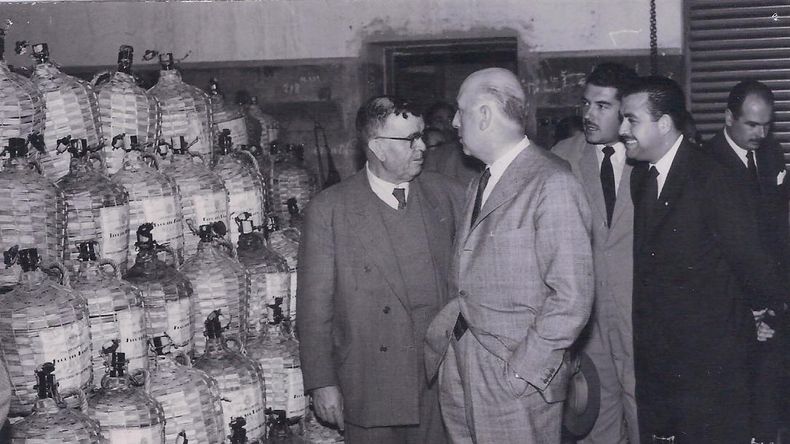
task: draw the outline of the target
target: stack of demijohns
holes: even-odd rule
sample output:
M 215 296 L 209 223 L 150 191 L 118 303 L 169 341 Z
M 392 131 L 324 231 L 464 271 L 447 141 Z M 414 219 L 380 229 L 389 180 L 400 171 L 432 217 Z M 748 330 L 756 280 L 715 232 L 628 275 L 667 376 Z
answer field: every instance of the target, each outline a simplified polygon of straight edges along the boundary
M 289 278 L 287 261 L 279 255 L 267 248 L 260 233 L 252 233 L 253 227 L 249 219 L 238 220 L 242 234 L 239 241 L 238 254 L 240 259 L 253 276 L 251 294 L 251 301 L 255 301 L 255 317 L 250 309 L 249 334 L 246 350 L 248 356 L 260 364 L 263 370 L 266 389 L 268 410 L 276 417 L 283 417 L 293 423 L 303 417 L 307 406 L 304 394 L 304 387 L 300 364 L 298 343 L 290 333 L 283 328 L 283 322 L 287 319 L 283 310 L 288 308 Z
M 142 146 L 137 142 L 136 137 L 132 135 L 130 148 L 126 155 L 122 169 L 113 175 L 111 180 L 125 189 L 129 195 L 129 240 L 127 252 L 128 262 L 132 265 L 136 256 L 135 245 L 137 228 L 144 223 L 152 223 L 154 227 L 153 235 L 161 244 L 169 246 L 175 253 L 177 258 L 176 266 L 183 261 L 184 239 L 182 208 L 181 200 L 175 183 L 159 171 L 158 157 L 144 152 Z M 151 161 L 150 166 L 145 160 Z
M 43 135 L 45 153 L 41 154 L 40 161 L 43 174 L 56 181 L 70 172 L 70 156 L 66 151 L 71 140 L 85 140 L 90 149 L 96 149 L 103 144 L 97 98 L 93 89 L 89 83 L 63 73 L 59 68 L 49 61 L 49 51 L 46 43 L 33 45 L 33 54 L 37 61 L 31 79 L 42 94 L 45 105 L 45 123 Z
M 213 134 L 211 108 L 208 95 L 198 88 L 183 82 L 180 73 L 174 69 L 174 61 L 171 53 L 160 55 L 161 70 L 158 83 L 148 91 L 159 101 L 161 114 L 161 139 L 175 146 L 182 137 L 191 147 L 191 151 L 210 159 L 213 154 Z
M 43 99 L 41 93 L 30 79 L 12 72 L 4 59 L 5 29 L 0 28 L 0 123 L 0 147 L 8 146 L 10 138 L 27 138 L 39 136 L 43 133 L 45 112 Z
M 205 353 L 194 361 L 194 367 L 204 371 L 218 382 L 222 398 L 228 401 L 223 404 L 224 422 L 226 435 L 230 435 L 231 430 L 230 423 L 235 418 L 242 417 L 246 424 L 246 431 L 251 440 L 262 440 L 265 436 L 266 413 L 266 400 L 264 383 L 261 368 L 257 363 L 240 353 L 230 350 L 226 345 L 223 337 L 219 311 L 214 311 L 205 320 L 205 333 L 207 340 Z
M 230 101 L 226 100 L 220 89 L 217 79 L 211 79 L 209 90 L 209 95 L 212 112 L 215 136 L 220 134 L 225 130 L 229 131 L 236 147 L 248 144 L 248 135 L 245 117 L 240 107 Z
M 148 369 L 147 353 L 148 347 L 141 291 L 121 279 L 120 271 L 115 263 L 107 259 L 98 260 L 94 250 L 95 240 L 79 244 L 80 256 L 79 270 L 72 282 L 72 287 L 86 299 L 89 313 L 92 348 L 92 358 L 94 378 L 93 382 L 95 389 L 100 387 L 100 376 L 104 373 L 105 360 L 101 349 L 115 345 L 116 349 L 126 355 L 131 369 Z M 108 273 L 104 267 L 111 267 L 112 271 Z
M 67 207 L 67 245 L 68 249 L 66 265 L 76 267 L 79 256 L 78 243 L 97 239 L 101 258 L 112 260 L 118 264 L 122 272 L 126 271 L 129 230 L 129 195 L 123 187 L 112 182 L 91 160 L 92 154 L 88 149 L 84 140 L 71 140 L 69 150 L 72 158 L 70 172 L 56 183 L 64 191 Z
M 272 209 L 279 220 L 279 224 L 285 224 L 290 215 L 288 205 L 289 200 L 295 199 L 299 208 L 304 208 L 317 190 L 317 179 L 303 164 L 303 146 L 288 144 L 285 148 L 277 144 L 272 144 L 271 149 L 272 156 L 275 160 L 272 176 Z
M 231 218 L 246 213 L 250 214 L 254 225 L 259 226 L 263 225 L 264 219 L 264 211 L 266 206 L 265 197 L 265 184 L 264 179 L 259 172 L 257 163 L 254 157 L 246 151 L 238 151 L 232 152 L 232 138 L 225 129 L 219 136 L 217 161 L 212 170 L 219 176 L 228 192 L 228 209 Z M 230 241 L 233 245 L 237 244 L 239 236 L 238 227 L 232 223 L 229 231 Z
M 272 116 L 263 112 L 258 102 L 257 96 L 250 97 L 250 104 L 246 106 L 245 113 L 248 119 L 252 124 L 253 131 L 249 132 L 252 137 L 248 137 L 249 143 L 263 147 L 269 147 L 274 142 L 278 140 L 279 136 L 280 125 L 278 121 Z
M 215 223 L 199 226 L 200 241 L 197 253 L 186 261 L 180 270 L 191 282 L 193 290 L 194 332 L 200 332 L 204 323 L 197 320 L 205 320 L 214 310 L 219 310 L 229 318 L 228 337 L 242 344 L 246 343 L 247 324 L 249 305 L 250 275 L 235 257 L 233 247 L 223 238 L 226 234 L 226 227 L 220 221 Z M 194 338 L 195 357 L 203 353 L 206 343 L 205 338 L 197 333 Z
M 10 158 L 5 162 L 5 166 L 0 173 L 0 251 L 5 252 L 14 249 L 37 248 L 43 258 L 47 261 L 63 261 L 65 257 L 66 208 L 64 194 L 49 179 L 36 172 L 31 170 L 31 161 L 27 158 L 28 144 L 24 138 L 11 138 L 7 148 Z M 21 274 L 21 268 L 9 261 L 7 255 L 5 268 L 0 271 L 0 285 L 11 285 L 17 283 Z
M 157 245 L 152 234 L 154 227 L 150 222 L 139 226 L 136 233 L 137 240 L 136 245 L 138 252 L 135 264 L 128 271 L 124 278 L 142 292 L 143 302 L 146 314 L 146 324 L 147 336 L 156 349 L 166 346 L 171 346 L 186 353 L 191 353 L 193 348 L 193 331 L 192 286 L 188 279 L 173 266 L 167 264 L 158 258 L 158 252 L 164 249 L 175 256 L 171 249 Z
M 40 259 L 36 249 L 24 249 L 19 252 L 19 260 L 24 271 L 22 282 L 0 298 L 0 354 L 8 371 L 13 390 L 10 413 L 15 416 L 29 414 L 38 396 L 29 381 L 39 363 L 52 362 L 58 366 L 61 394 L 70 395 L 90 388 L 92 372 L 89 315 L 86 301 L 81 295 L 68 287 L 68 274 L 61 265 L 57 265 L 64 284 L 49 280 L 39 268 Z
M 285 315 L 291 325 L 296 321 L 296 299 L 299 240 L 299 233 L 297 229 L 290 227 L 281 229 L 275 218 L 271 216 L 267 218 L 267 224 L 266 228 L 268 235 L 269 247 L 286 260 L 289 268 L 290 278 L 290 298 L 288 307 L 286 307 Z
M 142 371 L 144 382 L 143 387 L 136 387 L 127 372 L 125 357 L 123 353 L 111 351 L 107 353 L 109 362 L 107 374 L 102 378 L 101 389 L 94 393 L 88 400 L 88 415 L 99 422 L 102 433 L 108 440 L 110 444 L 142 443 L 165 444 L 165 418 L 161 405 L 146 392 L 148 388 L 147 379 L 147 372 Z
M 126 45 L 121 45 L 118 55 L 118 69 L 107 82 L 96 86 L 102 131 L 107 139 L 111 139 L 111 143 L 104 146 L 104 153 L 108 174 L 114 174 L 122 167 L 126 151 L 131 145 L 133 136 L 136 143 L 144 146 L 156 143 L 160 126 L 159 106 L 156 99 L 148 92 L 137 85 L 131 71 L 131 67 L 133 59 L 133 47 Z
M 163 409 L 165 417 L 165 442 L 174 444 L 180 432 L 191 442 L 200 443 L 224 443 L 225 432 L 223 412 L 219 388 L 216 381 L 202 371 L 192 367 L 188 356 L 181 356 L 180 360 L 184 361 L 186 365 L 181 365 L 172 356 L 158 355 L 151 364 L 151 374 L 149 384 L 150 395 L 159 402 Z M 162 349 L 156 350 L 161 353 Z
M 76 409 L 67 408 L 60 398 L 54 373 L 56 369 L 52 362 L 48 362 L 39 366 L 35 371 L 37 382 L 35 386 L 38 398 L 33 408 L 33 413 L 22 420 L 12 425 L 10 433 L 10 444 L 43 444 L 47 443 L 86 444 L 104 444 L 108 442 L 102 435 L 99 423 Z
M 199 226 L 220 221 L 228 226 L 228 193 L 220 178 L 210 170 L 208 164 L 209 158 L 198 155 L 190 152 L 182 139 L 173 146 L 170 163 L 163 167 L 162 172 L 168 177 L 175 182 L 180 196 L 184 242 L 184 257 L 188 258 L 196 253 L 199 240 L 196 232 Z

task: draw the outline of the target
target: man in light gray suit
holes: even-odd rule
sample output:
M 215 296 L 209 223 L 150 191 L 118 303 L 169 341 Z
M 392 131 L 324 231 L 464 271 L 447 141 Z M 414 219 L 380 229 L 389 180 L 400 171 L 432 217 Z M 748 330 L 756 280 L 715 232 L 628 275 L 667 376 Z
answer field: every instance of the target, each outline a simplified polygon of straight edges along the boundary
M 590 234 L 591 216 L 585 193 L 565 162 L 530 142 L 524 134 L 525 95 L 516 76 L 503 68 L 491 68 L 472 73 L 461 86 L 454 126 L 458 128 L 465 151 L 487 164 L 485 172 L 469 186 L 464 214 L 457 234 L 449 276 L 451 301 L 437 315 L 426 334 L 426 368 L 430 379 L 439 371 L 440 402 L 449 437 L 453 443 L 559 443 L 562 406 L 570 373 L 568 350 L 588 320 L 593 301 L 594 282 Z
M 575 175 L 583 185 L 592 211 L 593 223 L 592 240 L 595 269 L 595 302 L 590 323 L 580 338 L 578 345 L 594 362 L 600 378 L 601 398 L 599 414 L 592 430 L 580 443 L 589 444 L 619 444 L 639 442 L 636 409 L 631 316 L 633 279 L 633 206 L 630 193 L 630 179 L 631 167 L 626 161 L 625 148 L 619 137 L 621 94 L 638 78 L 632 69 L 613 63 L 604 63 L 597 66 L 587 78 L 583 99 L 584 134 L 559 142 L 551 151 L 569 162 Z

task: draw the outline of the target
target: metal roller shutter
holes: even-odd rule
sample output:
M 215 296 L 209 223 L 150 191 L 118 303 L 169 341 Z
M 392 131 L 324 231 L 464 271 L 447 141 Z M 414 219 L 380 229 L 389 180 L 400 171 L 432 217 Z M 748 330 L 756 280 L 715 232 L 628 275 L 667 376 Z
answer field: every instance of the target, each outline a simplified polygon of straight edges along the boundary
M 784 149 L 786 162 L 790 164 L 790 5 L 788 1 L 736 0 L 686 0 L 687 60 L 691 110 L 700 131 L 706 139 L 722 128 L 727 95 L 731 87 L 741 79 L 752 78 L 766 83 L 776 94 L 774 135 Z

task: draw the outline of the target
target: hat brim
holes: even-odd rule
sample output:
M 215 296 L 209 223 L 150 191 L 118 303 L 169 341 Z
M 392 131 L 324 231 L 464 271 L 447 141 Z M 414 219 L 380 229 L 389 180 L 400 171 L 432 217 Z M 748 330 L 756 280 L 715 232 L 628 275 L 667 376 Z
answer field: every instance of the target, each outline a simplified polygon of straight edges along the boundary
M 577 359 L 579 360 L 578 371 L 571 375 L 571 379 L 568 388 L 568 394 L 564 404 L 563 415 L 563 432 L 577 439 L 586 436 L 592 429 L 598 416 L 600 408 L 600 380 L 595 365 L 589 356 L 583 352 L 578 352 Z

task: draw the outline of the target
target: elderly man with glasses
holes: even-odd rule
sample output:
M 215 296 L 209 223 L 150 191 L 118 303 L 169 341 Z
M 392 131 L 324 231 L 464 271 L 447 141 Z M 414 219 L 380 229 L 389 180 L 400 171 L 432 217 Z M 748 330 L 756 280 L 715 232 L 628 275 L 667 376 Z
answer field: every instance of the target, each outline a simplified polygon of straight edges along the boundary
M 383 96 L 370 99 L 358 111 L 356 122 L 359 138 L 365 148 L 367 163 L 362 171 L 316 196 L 306 208 L 303 235 L 299 254 L 298 331 L 305 388 L 310 392 L 318 416 L 345 429 L 346 443 L 444 443 L 445 439 L 436 389 L 426 382 L 422 352 L 425 333 L 431 320 L 446 301 L 447 278 L 455 227 L 461 210 L 463 191 L 460 185 L 437 173 L 426 172 L 421 174 L 425 145 L 422 139 L 423 120 L 408 109 L 406 104 L 394 97 Z

